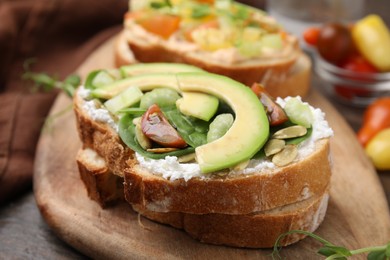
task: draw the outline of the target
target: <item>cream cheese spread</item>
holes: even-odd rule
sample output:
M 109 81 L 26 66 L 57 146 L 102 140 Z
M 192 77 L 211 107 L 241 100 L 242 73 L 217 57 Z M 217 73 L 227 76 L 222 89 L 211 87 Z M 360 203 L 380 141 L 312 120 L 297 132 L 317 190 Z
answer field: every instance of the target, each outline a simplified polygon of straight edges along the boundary
M 117 132 L 118 132 L 118 124 L 116 123 L 111 115 L 108 110 L 102 107 L 97 107 L 96 102 L 93 100 L 87 100 L 90 96 L 90 90 L 85 88 L 81 86 L 78 92 L 78 93 L 82 99 L 83 98 L 85 101 L 83 105 L 83 110 L 95 121 L 103 123 L 107 123 L 109 125 Z

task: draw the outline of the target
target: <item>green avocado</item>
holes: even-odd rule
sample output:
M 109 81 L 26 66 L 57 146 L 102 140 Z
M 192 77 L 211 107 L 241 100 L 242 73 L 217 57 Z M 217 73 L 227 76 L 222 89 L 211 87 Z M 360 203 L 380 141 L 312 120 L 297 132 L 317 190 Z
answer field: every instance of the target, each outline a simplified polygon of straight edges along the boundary
M 121 75 L 125 78 L 131 76 L 149 73 L 156 73 L 167 72 L 176 73 L 180 72 L 203 71 L 203 70 L 197 67 L 191 65 L 175 63 L 137 63 L 139 64 L 135 64 L 123 66 L 119 68 Z
M 113 83 L 106 86 L 95 89 L 91 91 L 91 95 L 96 98 L 110 99 L 130 87 L 136 86 L 143 92 L 152 90 L 157 87 L 169 87 L 174 89 L 178 91 L 178 87 L 177 80 L 174 73 L 154 73 L 152 74 L 144 74 L 131 77 L 116 81 Z
M 131 86 L 139 86 L 140 81 L 145 81 L 143 85 L 147 85 L 149 86 L 151 82 L 148 79 L 150 74 L 160 74 L 163 81 L 163 74 L 172 74 L 180 72 L 202 72 L 203 70 L 197 67 L 189 65 L 184 64 L 172 63 L 148 63 L 142 64 L 140 63 L 121 67 L 120 70 L 123 79 L 115 81 L 95 89 L 91 91 L 92 96 L 96 98 L 109 99 L 117 95 L 121 92 L 127 88 Z M 165 82 L 154 81 L 153 86 L 164 86 Z M 173 79 L 169 77 L 168 81 Z M 148 75 L 142 78 L 146 74 Z M 155 78 L 151 79 L 155 81 Z
M 195 149 L 196 155 L 196 159 L 202 172 L 205 173 L 216 171 L 228 168 L 249 159 L 260 150 L 268 139 L 269 131 L 269 122 L 265 111 L 257 96 L 253 93 L 251 89 L 244 85 L 229 78 L 215 74 L 205 73 L 187 72 L 189 73 L 178 73 L 176 77 L 182 92 L 200 92 L 212 95 L 224 101 L 231 107 L 235 114 L 235 120 L 229 130 L 220 138 L 214 141 L 200 146 Z
M 176 101 L 176 105 L 180 112 L 186 115 L 195 117 L 196 118 L 201 119 L 205 121 L 209 121 L 213 117 L 216 112 L 218 108 L 219 103 L 218 99 L 214 96 L 208 94 L 197 92 L 182 92 L 182 98 Z

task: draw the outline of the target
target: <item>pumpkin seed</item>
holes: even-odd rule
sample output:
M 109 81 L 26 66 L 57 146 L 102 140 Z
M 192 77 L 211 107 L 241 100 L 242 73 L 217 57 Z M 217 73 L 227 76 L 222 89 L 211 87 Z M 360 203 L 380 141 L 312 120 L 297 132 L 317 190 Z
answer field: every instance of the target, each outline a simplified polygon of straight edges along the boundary
M 270 139 L 266 144 L 264 148 L 265 155 L 267 156 L 267 157 L 275 154 L 281 151 L 285 146 L 285 141 L 281 139 Z
M 281 167 L 287 165 L 293 161 L 297 156 L 298 152 L 297 146 L 293 144 L 287 144 L 283 150 L 276 154 L 272 157 L 272 162 L 276 165 Z
M 229 173 L 229 171 L 219 171 L 214 174 L 220 177 L 226 177 Z
M 196 157 L 195 153 L 192 153 L 178 157 L 178 162 L 181 163 L 185 163 L 193 161 L 195 161 L 195 155 Z
M 138 142 L 141 147 L 145 150 L 147 150 L 151 148 L 152 147 L 152 143 L 148 137 L 142 132 L 140 120 L 138 120 L 135 125 L 135 135 Z
M 93 101 L 95 106 L 97 109 L 102 108 L 103 108 L 103 106 L 102 102 L 97 99 L 94 99 Z
M 232 170 L 237 171 L 243 170 L 244 169 L 248 166 L 249 162 L 249 160 L 246 160 L 236 165 L 232 168 Z
M 161 148 L 156 148 L 146 149 L 146 151 L 154 153 L 165 153 L 175 151 L 179 149 L 177 148 L 171 148 L 167 147 L 163 147 Z
M 141 120 L 141 117 L 137 117 L 132 120 L 132 121 L 134 125 L 140 124 Z
M 285 128 L 284 128 L 278 131 L 273 134 L 272 138 L 279 139 L 285 139 L 299 137 L 304 135 L 307 133 L 307 129 L 304 127 L 299 125 L 295 125 Z

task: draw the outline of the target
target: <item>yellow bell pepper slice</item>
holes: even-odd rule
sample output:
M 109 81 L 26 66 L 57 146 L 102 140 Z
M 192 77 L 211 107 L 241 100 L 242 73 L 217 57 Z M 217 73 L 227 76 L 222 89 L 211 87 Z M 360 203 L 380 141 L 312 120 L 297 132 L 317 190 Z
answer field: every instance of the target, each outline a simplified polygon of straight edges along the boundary
M 383 20 L 377 15 L 369 15 L 364 18 L 360 20 L 353 26 L 352 31 L 352 36 L 357 47 L 361 54 L 378 69 L 381 71 L 390 71 L 390 32 Z

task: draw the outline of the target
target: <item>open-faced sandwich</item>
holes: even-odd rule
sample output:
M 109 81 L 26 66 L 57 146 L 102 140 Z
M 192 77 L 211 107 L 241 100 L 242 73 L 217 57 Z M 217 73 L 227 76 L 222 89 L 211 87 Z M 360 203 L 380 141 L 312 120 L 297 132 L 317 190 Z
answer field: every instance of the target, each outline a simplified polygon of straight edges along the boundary
M 305 96 L 308 89 L 309 73 L 305 74 L 300 84 L 291 85 L 285 84 L 285 80 L 303 68 L 310 69 L 309 60 L 302 56 L 297 38 L 284 30 L 273 18 L 263 11 L 231 0 L 212 0 L 208 1 L 196 0 L 131 0 L 130 9 L 126 14 L 124 20 L 124 28 L 118 39 L 115 49 L 116 65 L 120 66 L 136 62 L 178 62 L 194 65 L 210 72 L 227 76 L 249 86 L 254 82 L 262 83 L 272 96 Z
M 149 63 L 122 67 L 119 71 L 100 70 L 90 73 L 84 86 L 80 87 L 74 97 L 74 105 L 79 133 L 83 146 L 77 158 L 81 176 L 87 188 L 90 197 L 98 201 L 103 206 L 112 201 L 124 197 L 134 210 L 147 218 L 183 229 L 193 237 L 207 243 L 256 248 L 271 247 L 279 235 L 292 229 L 315 230 L 324 218 L 327 206 L 331 173 L 329 157 L 329 138 L 333 133 L 327 123 L 321 110 L 313 108 L 298 97 L 272 99 L 259 84 L 255 84 L 250 88 L 227 77 L 202 71 L 196 67 L 180 64 Z M 282 245 L 288 245 L 302 239 L 303 235 L 289 235 L 282 241 Z

